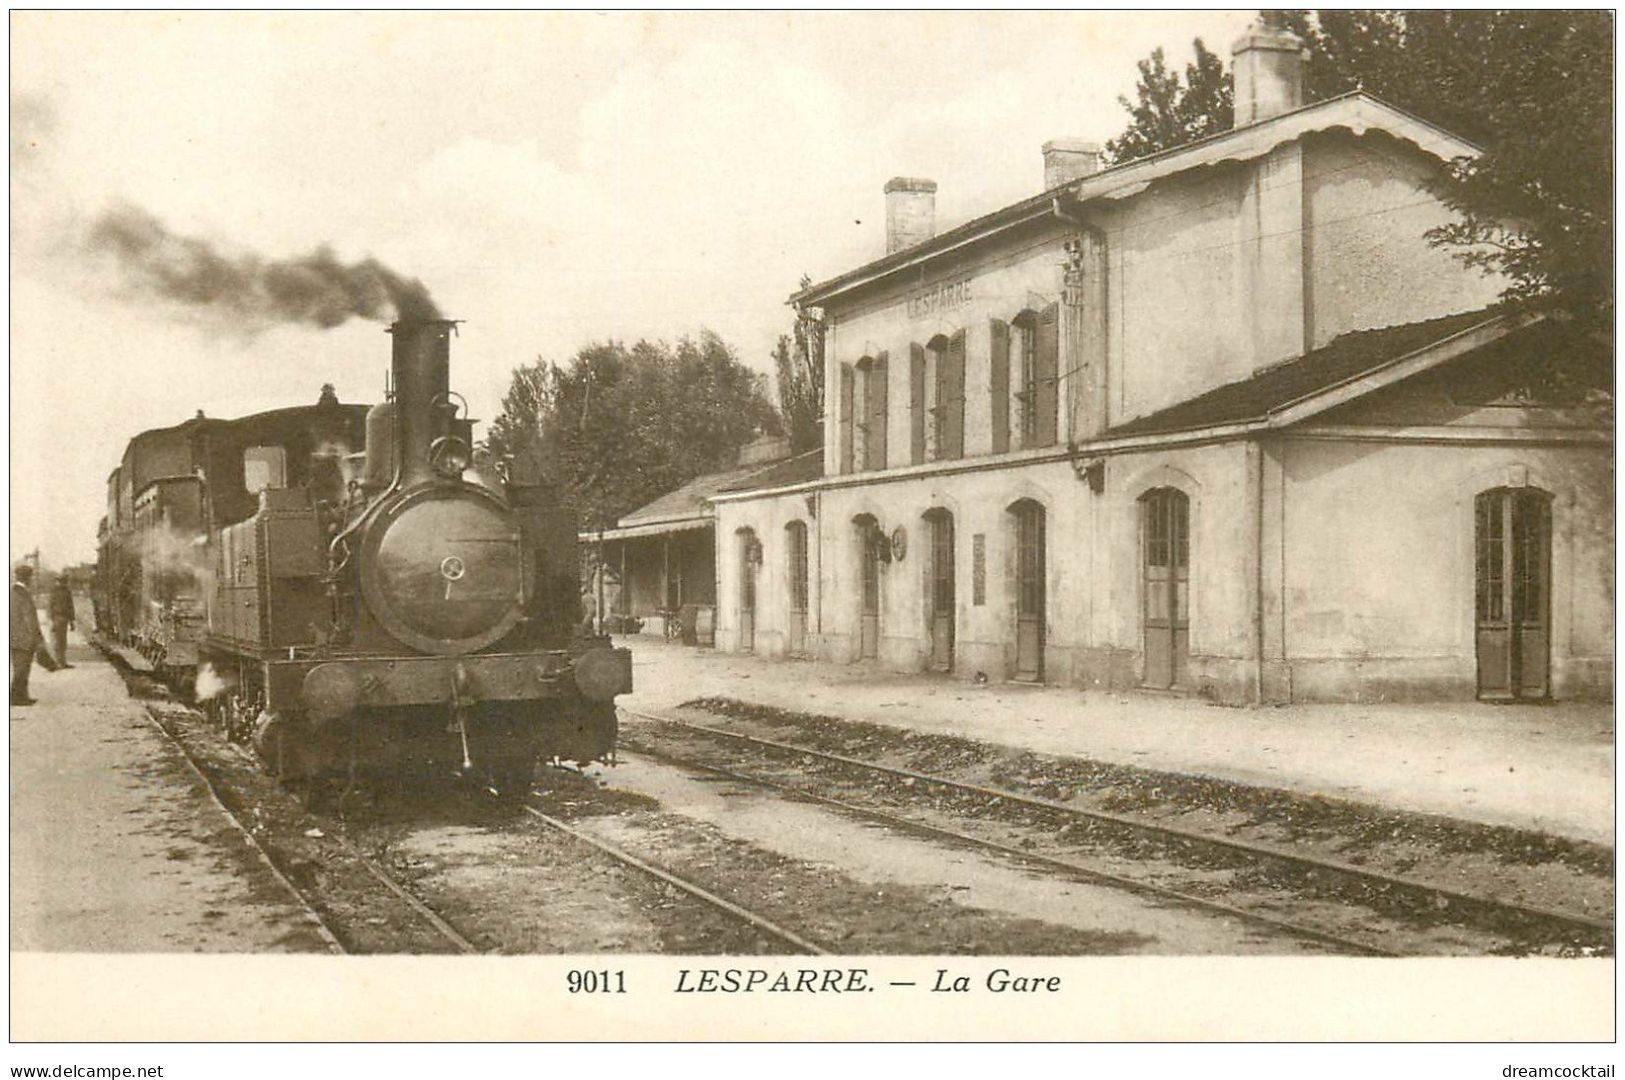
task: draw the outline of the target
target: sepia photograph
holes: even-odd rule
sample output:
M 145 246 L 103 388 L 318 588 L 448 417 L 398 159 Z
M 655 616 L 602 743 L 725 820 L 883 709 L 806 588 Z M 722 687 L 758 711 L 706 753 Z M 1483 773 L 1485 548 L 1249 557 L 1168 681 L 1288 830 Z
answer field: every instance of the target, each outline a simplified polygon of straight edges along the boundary
M 1606 10 L 1300 10 L 548 12 L 11 11 L 10 24 L 10 450 L 9 1029 L 13 1043 L 268 1041 L 1612 1041 L 1615 1037 L 1614 12 Z

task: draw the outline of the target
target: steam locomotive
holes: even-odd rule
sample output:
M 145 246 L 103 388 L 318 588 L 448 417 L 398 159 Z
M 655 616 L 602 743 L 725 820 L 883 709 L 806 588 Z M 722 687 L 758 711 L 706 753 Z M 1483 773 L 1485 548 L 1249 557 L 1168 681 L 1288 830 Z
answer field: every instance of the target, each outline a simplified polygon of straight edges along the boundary
M 580 631 L 576 524 L 545 488 L 475 450 L 465 402 L 448 385 L 452 320 L 420 319 L 393 323 L 390 399 L 371 407 L 340 404 L 328 386 L 317 403 L 226 421 L 202 418 L 135 436 L 109 481 L 108 515 L 101 528 L 94 598 L 98 631 L 190 686 L 209 714 L 233 736 L 247 738 L 277 775 L 313 791 L 335 778 L 400 777 L 452 767 L 503 792 L 526 790 L 538 759 L 605 760 L 616 744 L 615 696 L 631 689 L 630 653 Z

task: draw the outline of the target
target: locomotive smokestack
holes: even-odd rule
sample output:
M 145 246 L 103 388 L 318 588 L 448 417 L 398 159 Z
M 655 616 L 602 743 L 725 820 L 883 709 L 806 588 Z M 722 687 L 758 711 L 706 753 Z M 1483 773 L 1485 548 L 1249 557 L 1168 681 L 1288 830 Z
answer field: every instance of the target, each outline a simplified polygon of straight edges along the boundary
M 398 320 L 388 329 L 392 336 L 392 369 L 395 392 L 394 411 L 395 441 L 402 485 L 433 479 L 428 452 L 434 439 L 448 432 L 449 340 L 457 321 L 444 319 Z

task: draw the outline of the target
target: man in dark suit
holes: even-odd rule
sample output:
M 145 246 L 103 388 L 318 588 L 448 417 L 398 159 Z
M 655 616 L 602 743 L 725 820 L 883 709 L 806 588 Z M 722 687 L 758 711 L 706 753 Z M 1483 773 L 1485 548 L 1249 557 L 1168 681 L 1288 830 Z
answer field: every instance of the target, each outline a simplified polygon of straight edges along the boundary
M 34 655 L 42 643 L 37 610 L 31 590 L 33 572 L 30 566 L 24 564 L 16 567 L 11 588 L 10 633 L 10 656 L 12 668 L 10 688 L 10 705 L 14 707 L 34 704 L 34 699 L 28 695 L 28 682 Z
M 60 668 L 73 667 L 66 659 L 67 631 L 75 625 L 74 599 L 71 588 L 65 576 L 59 574 L 53 584 L 48 604 L 48 610 L 51 624 L 53 653 Z

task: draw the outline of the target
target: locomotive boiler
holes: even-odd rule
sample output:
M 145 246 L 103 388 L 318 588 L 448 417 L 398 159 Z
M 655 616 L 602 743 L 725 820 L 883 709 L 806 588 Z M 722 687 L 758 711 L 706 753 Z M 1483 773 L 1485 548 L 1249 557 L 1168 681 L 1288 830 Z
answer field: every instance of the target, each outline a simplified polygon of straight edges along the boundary
M 615 696 L 631 689 L 630 654 L 604 639 L 581 635 L 575 522 L 548 492 L 496 461 L 476 459 L 467 407 L 450 386 L 450 344 L 457 322 L 424 318 L 391 325 L 391 396 L 367 410 L 359 436 L 286 439 L 243 447 L 236 474 L 198 477 L 206 493 L 240 478 L 254 494 L 251 512 L 214 517 L 204 535 L 198 589 L 206 598 L 196 677 L 198 699 L 233 734 L 250 739 L 271 770 L 315 794 L 330 782 L 464 773 L 504 794 L 527 790 L 537 761 L 552 758 L 583 762 L 608 759 L 616 740 Z

